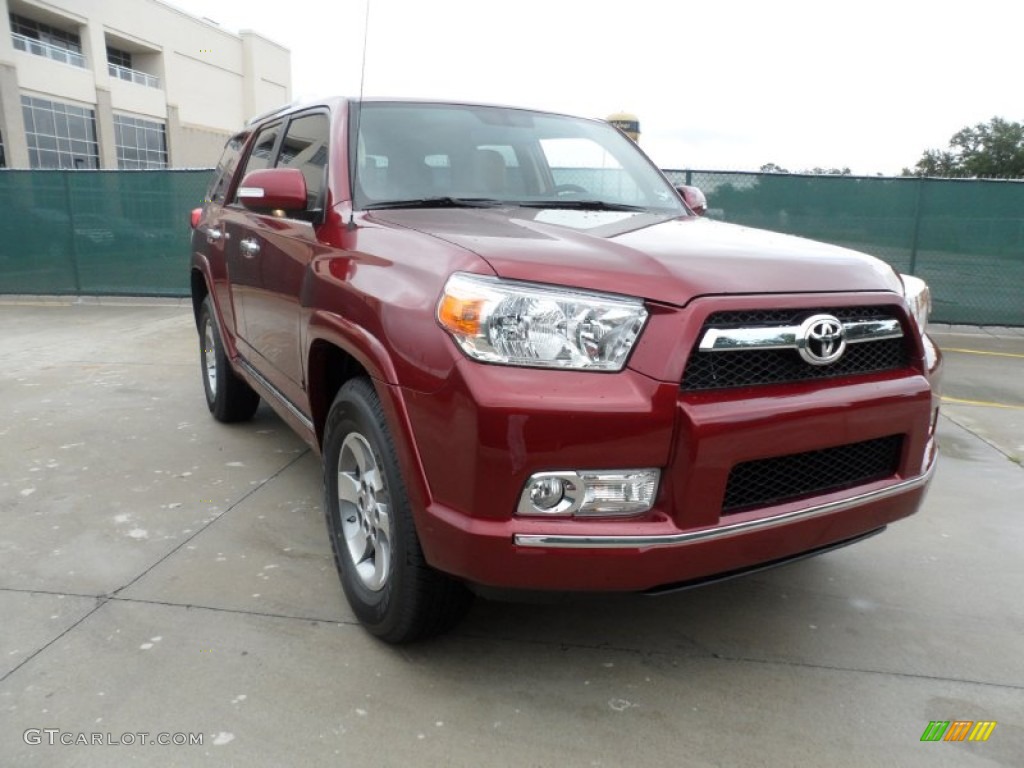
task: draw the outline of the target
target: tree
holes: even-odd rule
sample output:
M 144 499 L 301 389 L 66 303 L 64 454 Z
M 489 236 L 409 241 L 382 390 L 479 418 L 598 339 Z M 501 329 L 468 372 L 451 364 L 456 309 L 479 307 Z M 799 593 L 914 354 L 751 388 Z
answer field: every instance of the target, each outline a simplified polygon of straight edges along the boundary
M 812 175 L 841 175 L 846 176 L 851 175 L 851 170 L 848 166 L 841 169 L 837 168 L 830 168 L 826 169 L 819 167 L 814 168 L 803 172 Z
M 990 122 L 963 128 L 952 136 L 947 150 L 930 149 L 925 151 L 913 170 L 904 167 L 902 175 L 958 177 L 985 177 L 1024 178 L 1024 125 L 995 116 Z
M 851 175 L 851 171 L 849 167 L 840 168 L 828 168 L 816 167 L 812 169 L 805 169 L 797 173 L 808 175 Z M 763 165 L 758 169 L 760 173 L 790 174 L 789 169 L 780 166 L 773 162 L 770 162 Z

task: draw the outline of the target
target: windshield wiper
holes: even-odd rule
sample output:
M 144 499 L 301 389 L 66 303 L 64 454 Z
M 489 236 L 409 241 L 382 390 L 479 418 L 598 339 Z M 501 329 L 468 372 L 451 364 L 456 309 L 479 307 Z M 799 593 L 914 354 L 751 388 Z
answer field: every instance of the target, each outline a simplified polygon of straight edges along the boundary
M 553 200 L 539 200 L 517 201 L 513 204 L 518 206 L 532 208 L 608 211 L 642 212 L 650 210 L 646 207 L 598 200 L 555 199 Z
M 471 198 L 444 196 L 416 198 L 397 200 L 388 200 L 364 205 L 365 210 L 376 210 L 410 208 L 488 208 L 507 204 L 503 201 L 490 198 Z

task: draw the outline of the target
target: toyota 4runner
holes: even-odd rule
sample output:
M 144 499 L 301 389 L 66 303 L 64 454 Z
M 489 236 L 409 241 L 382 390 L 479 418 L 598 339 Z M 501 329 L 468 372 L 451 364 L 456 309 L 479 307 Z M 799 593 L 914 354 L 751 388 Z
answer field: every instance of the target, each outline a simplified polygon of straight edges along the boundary
M 356 615 L 371 632 L 394 643 L 446 630 L 463 614 L 474 591 L 657 591 L 685 587 L 794 560 L 860 540 L 918 509 L 934 467 L 940 354 L 924 332 L 930 299 L 925 285 L 866 255 L 816 242 L 702 219 L 634 143 L 605 122 L 526 110 L 471 104 L 338 99 L 285 108 L 255 119 L 228 142 L 203 207 L 193 211 L 191 284 L 207 403 L 215 419 L 228 422 L 250 418 L 262 397 L 323 459 L 327 528 L 344 591 Z

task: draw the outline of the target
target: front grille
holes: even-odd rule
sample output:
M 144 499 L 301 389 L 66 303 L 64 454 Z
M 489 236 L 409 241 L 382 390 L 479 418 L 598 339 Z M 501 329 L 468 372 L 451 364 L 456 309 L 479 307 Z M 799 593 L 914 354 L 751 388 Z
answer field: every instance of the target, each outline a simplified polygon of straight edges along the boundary
M 701 390 L 784 383 L 897 370 L 909 365 L 909 353 L 905 337 L 878 341 L 849 344 L 840 360 L 828 366 L 813 366 L 804 361 L 796 350 L 751 350 L 720 352 L 703 352 L 695 345 L 685 370 L 681 385 L 682 390 Z M 707 318 L 698 338 L 697 344 L 709 328 L 767 327 L 797 325 L 812 314 L 825 313 L 831 314 L 843 322 L 856 320 L 889 319 L 899 316 L 893 309 L 882 307 L 849 307 L 851 308 L 732 311 L 715 313 Z
M 821 450 L 745 462 L 735 466 L 729 474 L 722 513 L 731 513 L 755 507 L 769 506 L 808 495 L 834 491 L 888 477 L 896 473 L 902 449 L 902 434 L 885 437 Z

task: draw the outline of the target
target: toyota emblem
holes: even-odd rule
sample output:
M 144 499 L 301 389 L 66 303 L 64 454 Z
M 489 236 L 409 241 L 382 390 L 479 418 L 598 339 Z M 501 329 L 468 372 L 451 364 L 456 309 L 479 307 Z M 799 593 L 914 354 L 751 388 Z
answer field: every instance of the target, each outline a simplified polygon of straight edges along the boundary
M 836 317 L 826 314 L 818 314 L 807 318 L 801 325 L 797 345 L 798 351 L 803 360 L 812 365 L 821 366 L 835 363 L 843 354 L 847 344 L 843 325 Z

